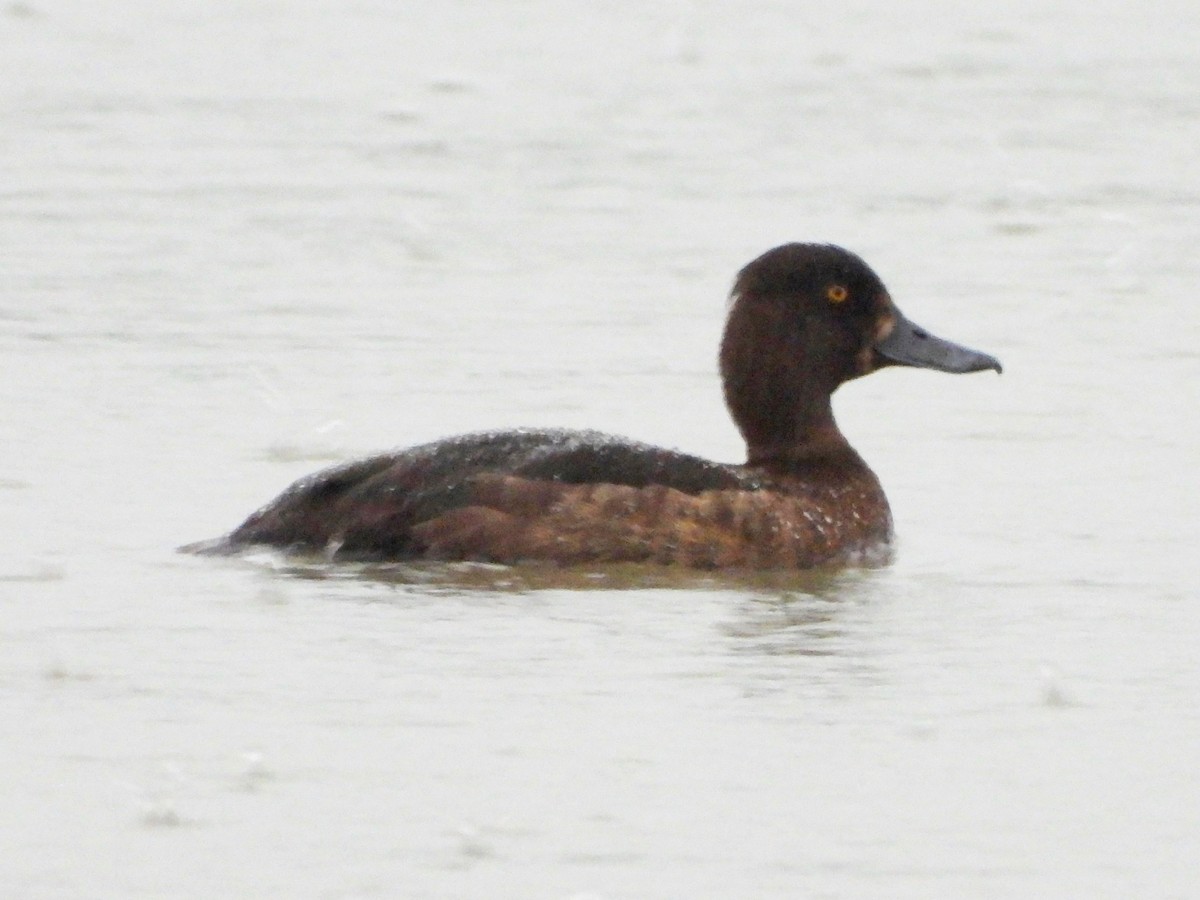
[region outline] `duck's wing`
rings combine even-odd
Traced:
[[[214,549],[231,549],[255,543],[308,552],[330,552],[345,558],[402,559],[429,555],[499,559],[502,555],[490,552],[482,535],[480,547],[452,551],[446,538],[437,539],[439,518],[461,510],[491,509],[494,518],[506,514],[504,503],[516,503],[527,511],[513,485],[529,484],[529,496],[548,500],[554,486],[618,486],[633,490],[668,489],[691,497],[710,490],[755,489],[758,483],[740,467],[710,462],[701,458],[591,431],[525,430],[461,436],[339,466],[298,481],[273,501],[256,512]],[[501,495],[486,493],[491,478],[515,478]],[[463,520],[461,515],[441,523]]]

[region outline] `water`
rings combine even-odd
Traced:
[[[570,11],[556,4],[78,3],[25,0],[0,14],[0,501],[0,717],[0,883],[12,897],[824,897],[1195,896],[1200,831],[1195,462],[1200,337],[1196,316],[1200,86],[1194,4],[849,4],[608,3]],[[654,578],[623,571],[556,584],[535,572],[476,570],[449,578],[180,557],[175,545],[221,533],[295,477],[337,459],[468,430],[516,425],[592,427],[730,460],[742,450],[721,405],[713,356],[734,271],[761,250],[794,238],[844,242],[874,265],[913,320],[1004,360],[1003,378],[888,371],[839,392],[838,419],[889,490],[900,534],[894,566],[793,583]]]

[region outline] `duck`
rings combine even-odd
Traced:
[[[719,351],[719,366],[726,406],[746,445],[746,462],[726,463],[590,430],[532,429],[469,433],[338,465],[298,480],[222,538],[189,548],[222,555],[262,546],[337,562],[476,561],[509,565],[537,561],[568,566],[611,563],[639,563],[707,570],[811,569],[828,566],[884,564],[891,556],[894,522],[879,479],[841,433],[833,414],[831,398],[840,385],[889,367],[915,367],[956,374],[1003,370],[997,358],[935,336],[903,316],[879,277],[859,256],[837,245],[789,242],[767,251],[740,269],[734,282]]]

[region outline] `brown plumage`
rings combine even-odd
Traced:
[[[901,316],[879,278],[857,257],[838,247],[790,243],[764,254],[739,272],[719,358],[727,404],[748,446],[747,464],[724,464],[593,432],[524,430],[466,435],[344,465],[303,479],[224,538],[189,549],[227,553],[256,543],[353,560],[466,559],[511,563],[538,558],[562,563],[641,562],[701,568],[808,568],[832,562],[872,562],[886,557],[891,534],[891,514],[879,481],[838,430],[830,397],[840,384],[889,365],[910,365],[956,372],[1001,369],[995,358],[934,338]]]
[[[413,534],[429,557],[453,559],[473,558],[481,547],[488,547],[487,559],[504,562],[546,557],[568,564],[595,562],[645,562],[701,568],[809,568],[853,552],[864,555],[887,542],[891,522],[880,502],[879,484],[867,472],[857,483],[818,492],[789,493],[787,484],[773,490],[707,490],[694,495],[661,484],[636,488],[614,483],[567,484],[486,473],[472,479],[474,505],[456,509],[414,527]]]

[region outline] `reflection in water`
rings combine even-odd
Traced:
[[[738,652],[760,654],[822,656],[833,655],[838,649],[837,639],[844,637],[844,632],[838,623],[839,604],[813,595],[784,595],[774,600],[758,598],[748,601],[741,607],[738,619],[723,626],[723,630],[732,637],[742,639],[733,648]]]
[[[857,592],[864,575],[835,569],[701,572],[697,570],[645,564],[625,563],[565,566],[542,562],[530,562],[514,566],[477,562],[443,562],[425,561],[362,563],[331,562],[321,557],[284,554],[269,548],[257,548],[231,557],[239,563],[297,579],[316,581],[359,581],[364,583],[422,587],[430,590],[517,593],[551,590],[633,591],[642,590],[720,591],[739,590],[754,597],[791,602],[798,598],[819,598],[829,603]]]
[[[803,586],[797,585],[772,593],[752,594],[743,598],[736,608],[735,618],[722,626],[723,632],[736,640],[732,650],[738,653],[778,656],[830,656],[845,653],[847,636],[845,613],[867,601],[871,593],[872,579],[880,573],[853,570],[823,573],[809,579]]]

